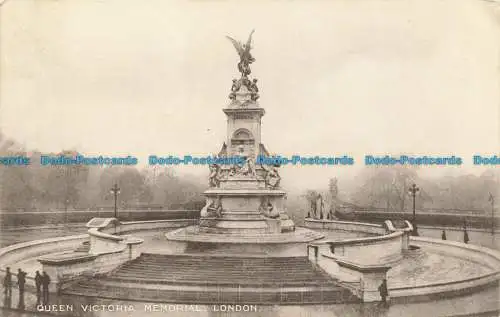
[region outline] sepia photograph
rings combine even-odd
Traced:
[[[499,317],[500,307],[500,1],[494,0],[53,0],[0,0],[0,279],[0,317],[147,317],[151,316],[200,317]]]

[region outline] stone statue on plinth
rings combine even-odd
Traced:
[[[236,99],[236,92],[238,92],[241,87],[241,81],[237,80],[238,79],[233,79],[231,90],[231,93],[229,95],[229,99],[234,100]]]
[[[339,205],[337,195],[338,197],[338,184],[337,186],[338,181],[337,178],[331,178],[329,184],[329,190],[328,194],[329,208],[327,216],[327,219],[331,220],[335,219],[335,214]]]
[[[279,174],[277,166],[274,166],[268,167],[264,164],[261,164],[262,167],[266,173],[264,177],[265,181],[266,187],[273,189],[275,189],[279,188],[281,178]]]
[[[266,110],[259,105],[260,83],[252,77],[250,67],[255,60],[251,54],[252,32],[245,45],[229,37],[238,54],[238,70],[241,75],[232,80],[229,93],[230,102],[222,109],[226,117],[226,139],[217,157],[225,159],[210,167],[209,188],[203,193],[206,198],[206,203],[201,212],[201,217],[198,224],[166,233],[167,239],[180,242],[178,247],[184,247],[186,251],[195,243],[212,252],[226,255],[233,250],[239,251],[237,245],[245,245],[241,253],[264,254],[271,256],[287,254],[294,255],[303,253],[306,249],[296,247],[298,243],[305,243],[323,238],[324,234],[303,228],[294,232],[295,224],[287,214],[286,203],[286,192],[279,187],[281,178],[278,172],[279,165],[261,167],[257,159],[258,155],[266,157],[271,156],[261,139],[262,118]]]
[[[222,205],[220,197],[216,198],[218,199],[214,199],[208,198],[206,204],[201,211],[200,215],[203,218],[207,217],[212,218],[218,218],[222,217]]]
[[[252,35],[254,31],[252,31],[245,45],[244,44],[228,36],[227,37],[233,44],[240,58],[238,65],[238,70],[241,74],[241,79],[233,79],[231,90],[228,98],[232,100],[231,104],[236,106],[247,107],[255,104],[259,97],[257,83],[257,79],[250,80],[248,77],[251,73],[250,65],[256,60],[250,53],[251,48]]]
[[[273,205],[270,201],[269,198],[264,197],[261,199],[261,203],[259,209],[260,213],[266,217],[269,218],[275,219],[280,217],[280,213],[279,212]]]
[[[310,211],[308,213],[308,217],[311,218],[316,218],[317,206],[317,201],[315,197],[310,197],[313,199],[310,199]]]
[[[219,165],[217,164],[210,164],[209,167],[210,171],[209,180],[209,186],[212,187],[219,187],[221,175],[220,174],[221,169]]]
[[[254,159],[250,156],[248,157],[247,157],[244,164],[238,172],[239,175],[247,176],[252,177],[256,177],[255,163]]]
[[[337,186],[338,181],[336,177],[332,178],[331,177],[329,184],[329,192],[332,198],[337,198],[338,192],[338,184]]]
[[[324,209],[324,205],[323,196],[319,193],[315,191],[308,191],[306,197],[308,200],[310,204],[310,209],[308,213],[308,218],[318,219],[322,219],[323,217]]]
[[[239,71],[242,75],[242,77],[247,77],[251,72],[250,68],[250,64],[254,62],[255,58],[254,59],[250,52],[251,48],[252,33],[253,35],[254,31],[253,29],[245,45],[240,42],[228,36],[226,36],[233,44],[240,58],[240,60],[237,66]]]
[[[254,101],[258,101],[256,100],[260,97],[258,93],[259,90],[257,84],[257,79],[253,79],[253,80],[249,86],[249,90],[251,91],[251,100]]]
[[[320,194],[319,193],[317,200],[318,198],[319,204],[316,205],[319,207],[317,211],[316,218],[317,219],[323,219],[324,207],[324,203],[323,196]]]

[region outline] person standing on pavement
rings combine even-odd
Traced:
[[[11,297],[12,295],[12,274],[10,270],[10,267],[7,267],[3,282],[4,291],[4,295],[7,297]]]
[[[49,285],[51,280],[50,279],[49,275],[44,271],[42,275],[42,281],[43,299],[43,304],[46,305],[48,304],[49,300]]]
[[[37,299],[37,304],[38,306],[41,302],[42,294],[42,289],[41,291],[42,286],[42,282],[43,278],[39,271],[36,271],[35,276],[36,293]]]

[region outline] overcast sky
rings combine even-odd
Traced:
[[[231,81],[239,75],[236,67],[238,57],[226,34],[245,41],[251,29],[255,29],[252,74],[259,79],[262,105],[267,112],[263,119],[263,142],[271,152],[287,155],[352,155],[361,159],[364,154],[462,154],[468,164],[473,153],[498,154],[500,146],[500,85],[499,81],[500,31],[500,10],[498,4],[476,0],[241,1],[89,0],[7,0],[0,10],[0,129],[31,149],[50,151],[72,148],[88,153],[115,154],[133,154],[145,159],[148,154],[208,154],[218,151],[225,138],[226,118],[221,109],[227,105]],[[329,176],[349,176],[364,163],[359,159],[357,167],[289,168],[284,172],[290,179],[308,184],[326,183]],[[206,168],[189,168],[192,173],[206,173]]]

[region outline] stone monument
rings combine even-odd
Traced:
[[[253,30],[245,44],[228,37],[238,52],[240,60],[237,66],[241,77],[233,79],[228,104],[223,110],[227,117],[227,137],[216,157],[222,161],[239,156],[242,164],[211,164],[208,183],[209,187],[204,193],[206,197],[206,204],[202,210],[199,225],[190,230],[182,229],[166,235],[169,240],[186,240],[208,242],[221,241],[221,237],[231,235],[231,242],[249,243],[250,241],[262,243],[269,242],[301,243],[321,238],[321,234],[302,228],[296,232],[295,224],[286,213],[286,192],[280,188],[280,180],[279,165],[257,164],[259,156],[266,157],[272,156],[261,141],[261,121],[266,111],[258,105],[259,91],[256,78],[250,78],[251,71],[250,66],[256,59],[250,54]]]
[[[241,58],[238,67],[241,77],[232,81],[229,105],[223,110],[227,117],[227,138],[217,156],[220,158],[240,156],[243,160],[244,164],[222,165],[210,165],[209,189],[204,192],[207,202],[201,213],[200,230],[207,232],[234,232],[251,231],[257,233],[277,233],[287,231],[293,231],[295,227],[293,221],[286,215],[284,200],[286,193],[280,189],[280,183],[279,166],[269,166],[255,164],[259,155],[267,157],[270,155],[261,141],[261,120],[265,113],[264,109],[260,107],[258,101],[259,97],[257,83],[257,79],[250,79],[250,64],[256,60],[250,54],[252,33],[245,45],[229,37]]]

